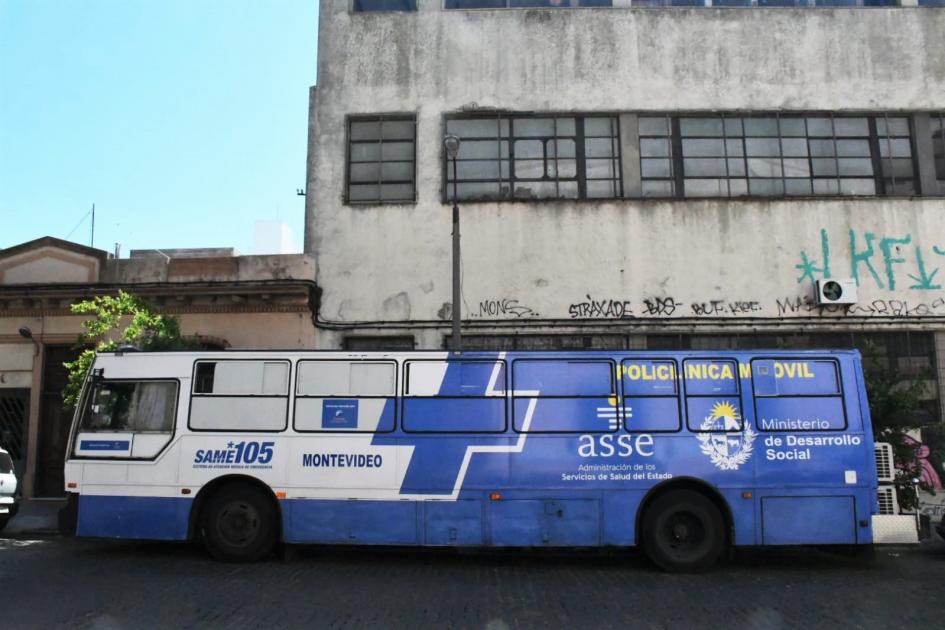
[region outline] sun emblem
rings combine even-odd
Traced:
[[[742,421],[735,406],[728,401],[720,401],[714,405],[700,427],[703,432],[697,435],[701,451],[710,457],[713,464],[722,470],[736,470],[750,459],[754,440],[756,435],[747,422],[739,432]]]

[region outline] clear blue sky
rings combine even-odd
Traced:
[[[280,218],[289,224],[301,249],[305,199],[294,193],[305,184],[308,88],[315,83],[318,0],[0,0],[0,249],[46,235],[65,238],[96,203],[95,246],[110,251],[120,241],[123,249],[228,246],[250,253],[254,220]],[[68,239],[89,245],[88,218]]]

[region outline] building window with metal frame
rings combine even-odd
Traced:
[[[607,115],[584,116],[578,115],[527,115],[499,114],[488,116],[449,116],[446,121],[446,134],[456,135],[461,141],[455,165],[444,154],[445,199],[452,198],[454,187],[458,198],[464,200],[508,200],[616,198],[622,196],[618,118]]]
[[[392,115],[364,116],[349,117],[347,123],[347,159],[345,201],[352,204],[413,203],[416,199],[416,143],[416,118],[413,113]]]
[[[612,0],[444,0],[444,9],[492,9],[515,8],[569,8],[592,7],[612,7]]]
[[[832,114],[800,115],[767,115],[689,114],[678,116],[640,116],[638,120],[642,193],[644,197],[753,197],[874,195],[915,195],[917,191],[909,118],[905,116],[836,116]]]
[[[935,176],[940,184],[945,185],[945,114],[941,113],[930,115],[931,136]]]
[[[900,6],[900,0],[632,0],[631,6],[636,7],[773,7],[796,7],[801,8],[824,7],[865,7]],[[920,6],[924,1],[939,2],[943,0],[918,0]]]
[[[352,7],[352,12],[358,13],[361,12],[377,12],[404,11],[409,12],[417,10],[416,0],[353,0]]]

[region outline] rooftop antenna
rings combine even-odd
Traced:
[[[91,215],[92,216],[91,223],[90,247],[94,247],[94,242],[95,220],[95,203],[92,204]]]

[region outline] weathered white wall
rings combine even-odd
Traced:
[[[318,84],[312,95],[305,250],[316,253],[323,319],[333,323],[382,322],[443,322],[450,314],[450,208],[440,202],[443,116],[468,104],[524,111],[831,110],[919,110],[945,107],[945,12],[910,9],[691,9],[654,10],[636,9],[444,11],[427,1],[416,14],[351,14],[342,0],[322,0]],[[778,201],[672,201],[463,203],[464,318],[477,321],[550,322],[664,320],[702,324],[796,318],[794,325],[817,320],[898,321],[921,326],[945,321],[945,270],[944,200],[837,199]],[[418,204],[369,207],[343,205],[346,114],[416,112],[418,117]],[[822,229],[826,235],[832,277],[860,276],[860,302],[852,309],[824,313],[803,301],[812,295],[811,278],[824,276]],[[851,230],[857,254],[873,249],[853,265]],[[811,262],[805,277],[802,251]]]

